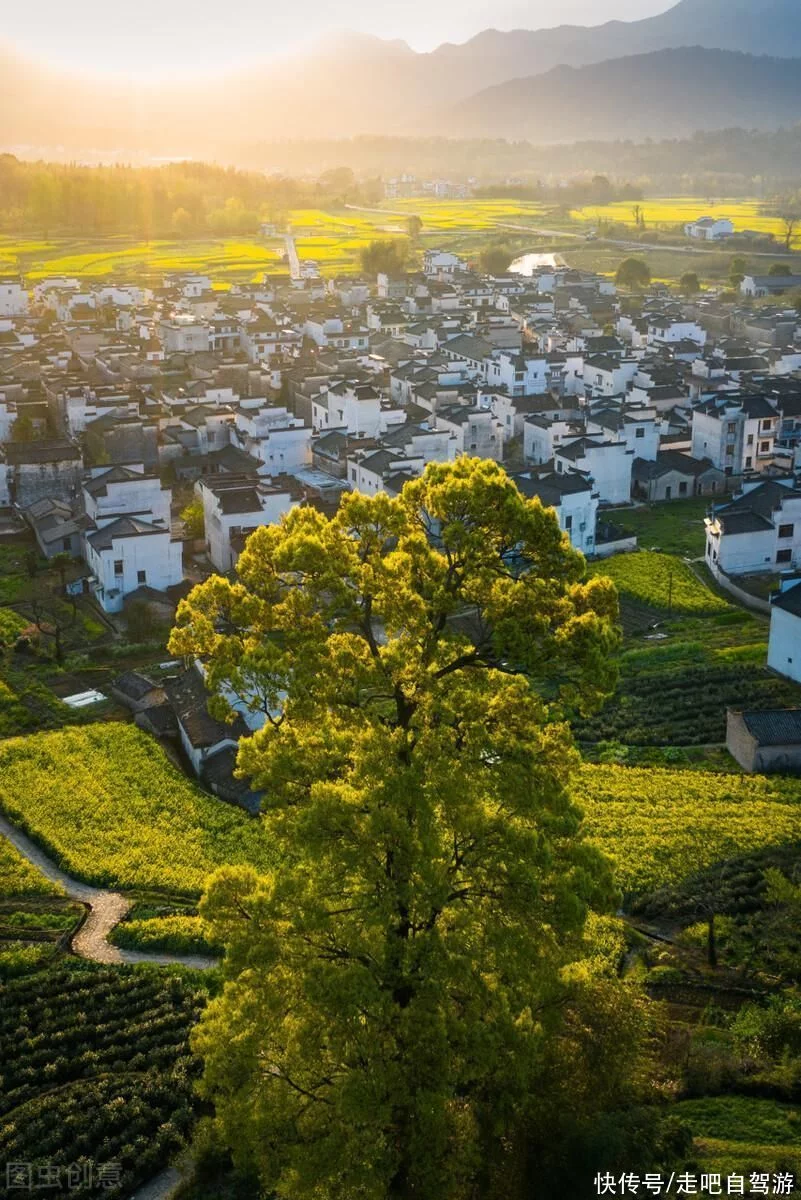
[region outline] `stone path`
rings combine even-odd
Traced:
[[[149,963],[157,965],[180,965],[196,969],[209,969],[218,965],[218,959],[197,955],[184,955],[127,950],[113,945],[108,940],[109,934],[125,915],[131,906],[131,901],[119,893],[94,887],[74,879],[55,864],[46,853],[0,813],[0,834],[6,837],[27,860],[52,882],[61,886],[69,897],[88,906],[88,916],[72,941],[72,948],[79,956],[102,963]]]

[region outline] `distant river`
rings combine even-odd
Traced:
[[[561,255],[542,253],[528,253],[514,260],[509,268],[509,272],[531,277],[537,269],[544,267],[553,267],[564,266],[565,262]]]

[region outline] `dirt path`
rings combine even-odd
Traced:
[[[163,954],[128,950],[115,946],[108,941],[108,935],[125,915],[131,906],[131,901],[119,893],[97,888],[74,879],[60,868],[25,834],[20,831],[4,816],[0,813],[0,835],[5,836],[20,853],[49,880],[63,888],[69,898],[87,904],[89,911],[85,921],[72,941],[73,951],[82,957],[102,963],[110,963],[170,965],[175,964],[197,969],[209,969],[219,964],[217,959],[198,955]]]

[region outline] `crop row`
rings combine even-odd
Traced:
[[[35,1188],[41,1168],[49,1168],[61,1185],[58,1190],[47,1190],[48,1195],[121,1200],[158,1171],[187,1138],[195,1115],[188,1081],[174,1075],[162,1078],[123,1079],[106,1078],[85,1082],[35,1099],[15,1111],[0,1130],[0,1158],[6,1162],[26,1165]],[[20,1194],[10,1189],[8,1195]]]
[[[730,666],[685,667],[653,673],[633,673],[624,679],[616,694],[595,717],[574,723],[574,732],[579,741],[590,742],[616,740],[631,745],[660,746],[698,745],[723,742],[725,738],[727,708],[778,707],[792,706],[801,702],[801,689],[765,670],[735,664]]]

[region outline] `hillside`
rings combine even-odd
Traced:
[[[636,22],[612,22],[592,28],[568,26],[536,31],[485,31],[462,45],[446,44],[429,53],[415,53],[406,43],[351,33],[323,39],[311,48],[250,70],[197,79],[197,84],[135,84],[73,76],[24,59],[0,44],[0,150],[64,157],[195,156],[231,162],[235,142],[303,137],[343,138],[361,134],[429,134],[434,113],[439,125],[451,109],[454,129],[476,128],[497,137],[513,128],[508,113],[516,102],[527,103],[528,87],[538,96],[540,87],[519,82],[559,68],[577,68],[689,46],[789,59],[801,56],[801,23],[797,19],[797,0],[682,0],[666,13]],[[600,128],[617,136],[614,122],[628,118],[626,137],[644,128],[649,135],[744,124],[764,128],[786,119],[787,106],[775,98],[774,68],[742,65],[744,73],[756,77],[741,96],[740,78],[722,78],[719,86],[731,87],[735,98],[728,109],[716,91],[716,79],[696,79],[680,116],[671,110],[673,93],[666,94],[660,122],[636,122],[630,104],[604,102],[601,114],[592,102],[593,123],[579,123],[571,95],[572,75],[551,75],[546,88],[558,88],[559,106],[548,106],[549,137],[543,138],[523,122],[526,134],[539,142],[595,136]],[[763,78],[769,94],[758,104],[756,76]],[[508,98],[487,94],[487,90],[509,84]],[[634,82],[625,77],[617,92]]]
[[[540,75],[494,86],[436,116],[437,131],[455,136],[498,136],[556,143],[590,139],[625,139],[685,137],[697,131],[730,128],[736,126],[765,130],[793,124],[801,118],[801,60],[762,57],[694,47],[659,51],[578,68],[562,66]]]

